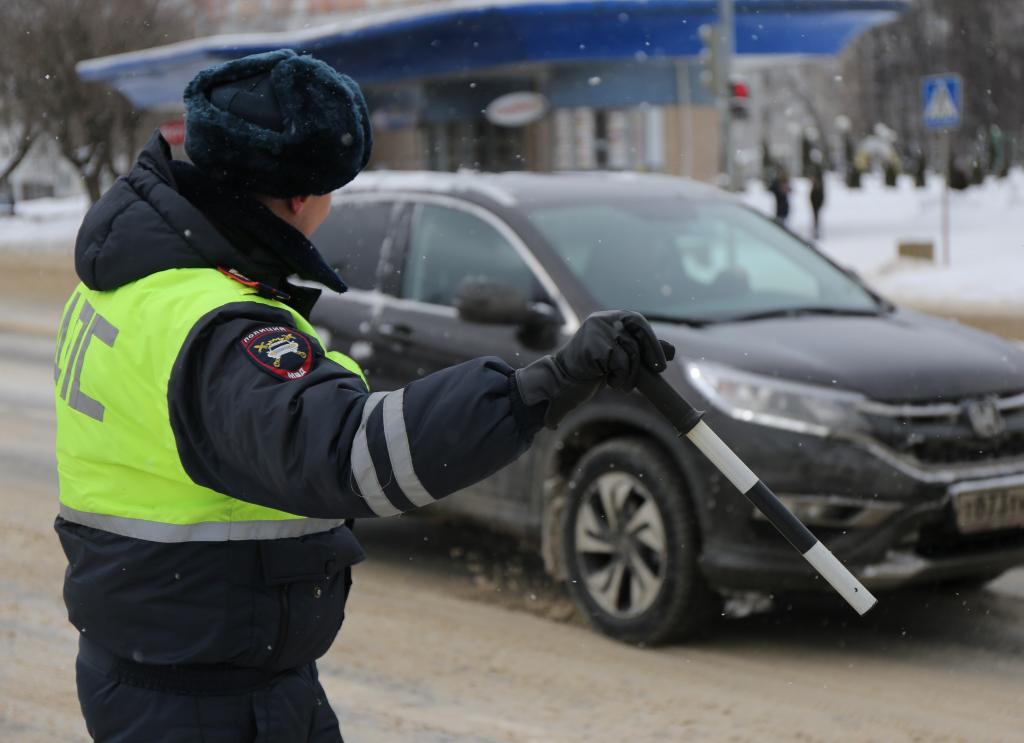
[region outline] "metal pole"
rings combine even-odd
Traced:
[[[941,205],[943,259],[944,265],[949,266],[951,262],[950,227],[950,181],[952,169],[952,158],[951,133],[947,131],[944,135],[945,162],[946,170]]]
[[[719,42],[717,58],[718,68],[716,72],[716,101],[719,115],[720,167],[729,189],[736,190],[735,173],[735,155],[732,139],[732,120],[729,100],[732,59],[735,47],[734,40],[735,21],[733,0],[718,0],[719,20],[717,27]]]
[[[690,74],[688,62],[680,59],[676,64],[677,104],[680,150],[680,174],[688,178],[693,177],[694,137],[693,111],[690,84]]]

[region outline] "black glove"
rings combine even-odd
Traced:
[[[638,374],[643,367],[660,374],[666,367],[667,361],[674,357],[674,347],[658,338],[642,315],[627,311],[604,311],[590,315],[566,345],[552,356],[546,356],[516,372],[516,382],[523,400],[528,405],[549,402],[544,425],[552,428],[573,409],[592,398],[604,385],[627,392],[635,387]]]

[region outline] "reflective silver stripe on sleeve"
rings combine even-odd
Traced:
[[[399,486],[410,502],[419,507],[425,506],[437,501],[421,483],[414,470],[404,415],[404,388],[388,395],[383,404],[383,425],[393,474]]]
[[[225,522],[203,522],[192,524],[170,524],[80,511],[61,503],[59,512],[61,517],[70,522],[131,538],[163,543],[206,542],[281,539],[303,536],[328,531],[342,525],[344,520],[304,518],[280,520]]]
[[[367,423],[371,414],[378,404],[390,393],[377,392],[370,394],[364,406],[361,422],[353,443],[350,458],[352,472],[363,498],[372,511],[379,517],[398,515],[401,511],[391,503],[384,493],[371,457],[366,430]]]

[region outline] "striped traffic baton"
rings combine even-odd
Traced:
[[[702,419],[704,413],[695,409],[660,376],[644,369],[639,376],[637,388],[669,421],[679,433],[689,439],[716,467],[769,521],[817,571],[859,614],[864,616],[878,601],[860,582],[812,533],[709,427]]]

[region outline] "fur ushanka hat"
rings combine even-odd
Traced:
[[[325,194],[348,183],[367,165],[372,147],[372,135],[366,103],[357,83],[322,61],[284,49],[240,58],[199,72],[186,88],[184,98],[186,109],[186,131],[185,150],[195,165],[207,176],[252,192],[277,197]]]

